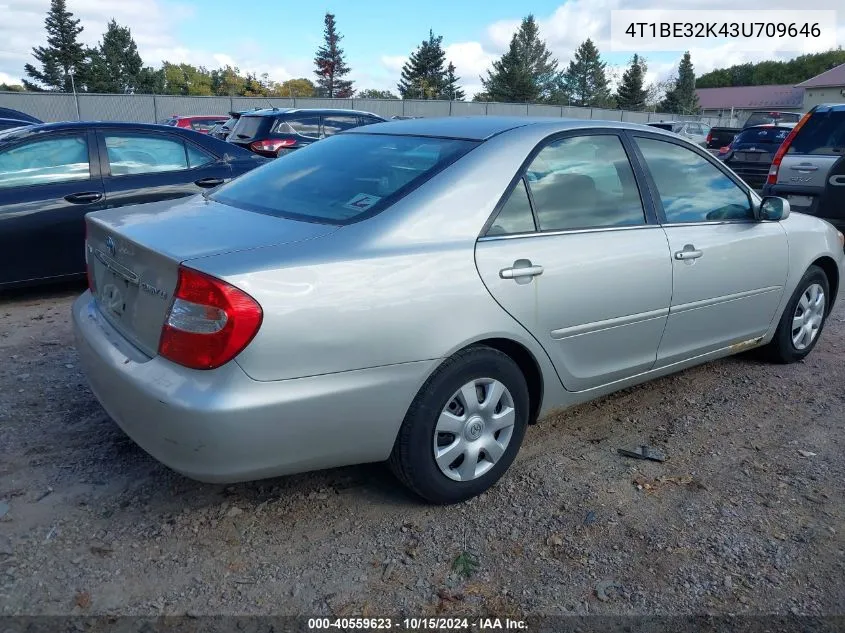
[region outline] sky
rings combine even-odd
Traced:
[[[68,7],[82,23],[84,43],[95,46],[110,19],[130,28],[146,65],[158,66],[162,60],[189,63],[213,68],[228,64],[281,81],[299,76],[314,79],[313,56],[322,39],[324,12],[334,12],[356,89],[396,89],[402,65],[431,29],[442,37],[447,58],[454,63],[468,97],[481,90],[481,77],[504,51],[523,16],[532,12],[539,21],[541,35],[564,69],[579,43],[591,36],[613,75],[619,76],[632,53],[610,51],[610,10],[615,9],[713,9],[723,11],[727,19],[730,9],[759,9],[764,20],[766,9],[796,9],[795,0],[527,0],[325,0],[318,2],[279,0],[252,0],[247,4],[221,0],[67,0]],[[0,0],[0,83],[20,83],[24,64],[32,61],[31,47],[45,43],[44,19],[50,0]],[[778,50],[775,42],[762,51],[738,51],[730,43],[706,42],[690,50],[697,74],[739,63],[769,59],[787,59],[801,53]],[[673,76],[682,52],[644,52],[649,66],[647,81],[661,81]],[[808,0],[799,5],[808,9],[838,9],[842,0]],[[837,13],[838,45],[845,45],[845,9]],[[812,44],[803,52],[815,52]]]

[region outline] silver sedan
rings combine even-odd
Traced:
[[[515,458],[527,427],[545,414],[717,358],[757,347],[778,363],[801,360],[816,346],[836,296],[843,271],[843,235],[826,222],[790,211],[782,198],[761,198],[707,152],[673,134],[634,124],[548,119],[458,117],[386,122],[344,132],[251,172],[203,196],[88,214],[86,250],[90,289],[74,303],[73,316],[78,352],[92,388],[109,415],[146,451],[176,471],[203,481],[235,482],[342,465],[387,460],[398,478],[423,498],[436,503],[456,502],[477,495],[499,479]]]

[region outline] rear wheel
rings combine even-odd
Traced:
[[[476,496],[494,484],[511,464],[518,451],[525,433],[529,412],[529,396],[525,378],[516,363],[508,355],[488,347],[475,347],[460,352],[446,361],[426,382],[412,404],[401,427],[389,462],[391,469],[401,481],[413,491],[430,502],[441,504],[455,503]]]
[[[783,313],[774,337],[765,349],[768,358],[776,362],[789,363],[798,361],[807,356],[817,343],[825,324],[830,300],[828,280],[823,270],[816,266],[811,266],[804,275],[792,296]]]

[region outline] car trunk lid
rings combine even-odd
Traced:
[[[296,221],[243,210],[197,197],[92,213],[86,216],[86,256],[92,290],[98,307],[107,320],[128,340],[150,357],[157,353],[161,330],[173,299],[180,263],[223,253],[302,241],[326,235],[336,230],[336,226]]]

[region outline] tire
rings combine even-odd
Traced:
[[[520,447],[527,427],[529,412],[529,394],[525,378],[517,364],[506,354],[485,346],[477,346],[462,351],[449,358],[430,376],[413,401],[401,426],[388,463],[395,476],[417,495],[434,504],[450,504],[463,501],[480,494],[497,482],[513,461]],[[435,449],[442,454],[440,466],[435,458]],[[478,396],[474,404],[463,395]],[[447,426],[457,432],[437,432]],[[503,428],[498,427],[512,420],[513,424]],[[457,460],[448,464],[454,454]],[[466,479],[455,479],[467,474]],[[475,388],[463,389],[474,384]]]
[[[831,299],[828,280],[823,270],[816,266],[811,266],[805,273],[785,308],[772,341],[763,349],[765,357],[770,361],[784,364],[797,362],[804,358],[812,351],[819,339],[825,324]],[[803,346],[796,345],[793,336],[793,320],[802,313],[807,314],[817,326],[810,328],[814,331],[811,340],[802,342]],[[817,304],[813,311],[804,312],[803,307],[799,311],[799,305],[814,288],[821,288],[823,304],[820,308]]]

